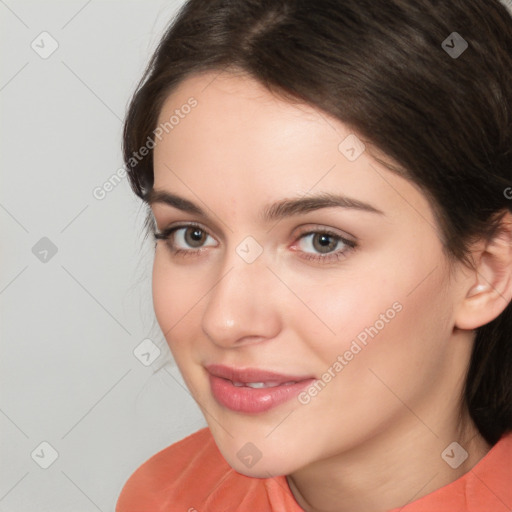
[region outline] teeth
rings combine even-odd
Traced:
[[[233,382],[234,387],[248,387],[256,389],[260,388],[264,388],[275,387],[281,385],[289,385],[297,383],[295,381],[292,381],[284,383],[276,382],[253,382],[249,383]]]
[[[252,388],[261,388],[274,387],[279,385],[279,383],[271,382],[266,383],[264,382],[254,382],[252,383],[247,383],[246,386]]]

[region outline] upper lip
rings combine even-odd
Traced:
[[[270,371],[254,368],[236,368],[215,364],[205,366],[206,369],[211,375],[227,379],[233,382],[251,383],[258,382],[277,382],[281,383],[292,382],[298,382],[314,378],[310,376],[282,374]]]

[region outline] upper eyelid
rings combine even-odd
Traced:
[[[337,238],[344,243],[348,242],[350,244],[357,244],[358,242],[353,235],[337,233],[337,229],[316,224],[313,224],[311,227],[305,228],[296,235],[293,243],[311,234],[326,233],[330,236],[338,237]],[[201,225],[201,223],[195,222],[184,222],[181,224],[173,225],[158,231],[159,232],[153,233],[156,235],[168,233],[173,235],[177,231],[181,229],[186,229],[190,227],[196,227],[202,230],[209,236],[217,240],[215,236],[211,234],[210,230]]]
[[[207,228],[199,222],[187,221],[182,221],[182,223],[178,223],[174,225],[158,229],[155,221],[155,232],[160,233],[167,231],[176,230],[182,228],[193,227],[197,227],[206,232],[211,236],[213,236],[209,228]],[[335,232],[340,230],[339,229],[326,226],[320,224],[310,223],[312,227],[304,228],[303,232],[301,228],[301,235],[307,234],[313,232],[325,232],[327,231],[332,232],[333,235],[343,237],[344,235]],[[347,233],[345,234],[349,237],[354,236]]]
[[[199,223],[190,222],[184,223],[182,224],[178,224],[166,227],[162,229],[155,229],[154,235],[169,233],[173,233],[180,229],[185,229],[191,227],[195,227],[200,229],[209,235],[215,238],[211,233],[209,229],[206,228]]]

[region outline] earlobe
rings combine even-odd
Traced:
[[[474,272],[465,281],[469,286],[458,308],[455,320],[455,326],[460,329],[473,330],[490,322],[500,315],[512,299],[512,215],[508,211],[504,216],[496,236],[478,251]]]

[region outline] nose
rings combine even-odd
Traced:
[[[281,327],[279,307],[275,300],[276,278],[266,266],[262,258],[252,263],[246,263],[235,253],[225,264],[217,282],[205,299],[207,303],[202,318],[202,330],[211,341],[219,347],[228,348],[233,348],[248,344],[261,342],[276,337]]]

